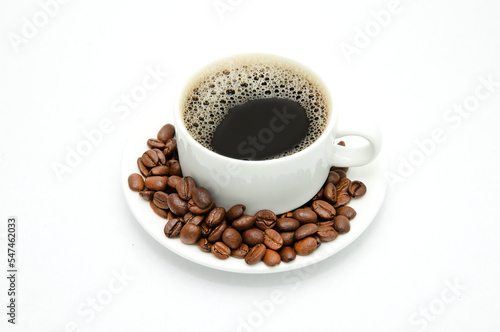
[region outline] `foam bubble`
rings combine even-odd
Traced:
[[[277,58],[262,56],[245,56],[223,61],[208,67],[199,74],[186,89],[182,97],[182,113],[185,126],[193,138],[206,148],[213,150],[211,143],[216,128],[231,109],[248,101],[256,99],[273,98],[284,98],[298,102],[305,110],[310,123],[307,135],[295,148],[290,151],[277,156],[275,158],[289,155],[304,149],[315,141],[323,132],[327,124],[329,113],[328,97],[321,85],[310,73],[300,67]]]

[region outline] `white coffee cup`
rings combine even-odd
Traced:
[[[296,153],[276,159],[264,160],[243,160],[226,157],[204,147],[190,135],[183,121],[182,108],[184,93],[180,93],[174,105],[174,117],[179,160],[183,175],[193,177],[198,185],[207,188],[211,193],[216,205],[227,209],[236,204],[244,204],[247,208],[245,213],[252,214],[263,209],[269,209],[277,214],[293,210],[307,202],[317,193],[324,183],[332,165],[342,167],[361,166],[369,163],[377,157],[381,147],[381,135],[379,127],[372,123],[357,122],[353,128],[346,126],[337,128],[339,117],[335,109],[330,106],[328,120],[322,134],[308,147]],[[280,56],[264,54],[237,55],[216,61],[217,64],[241,56],[260,57],[281,61],[297,67],[311,75],[327,94],[327,98],[331,99],[330,93],[321,79],[304,65]],[[364,138],[368,143],[361,147],[345,147],[334,144],[335,139],[345,136],[358,136]],[[185,88],[201,73],[215,65],[210,63],[186,83]]]

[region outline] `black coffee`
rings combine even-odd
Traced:
[[[205,148],[233,158],[254,160],[276,158],[291,155],[306,148],[320,137],[328,122],[330,103],[328,96],[322,85],[312,73],[297,65],[276,57],[261,55],[241,55],[220,61],[205,68],[194,78],[184,91],[181,99],[182,119],[191,136]],[[287,126],[281,131],[282,124]]]
[[[231,158],[250,160],[264,160],[283,154],[293,149],[298,148],[298,144],[304,139],[308,131],[309,123],[305,109],[296,101],[280,98],[270,98],[268,99],[257,99],[248,101],[244,104],[232,108],[216,128],[211,144],[215,152]]]

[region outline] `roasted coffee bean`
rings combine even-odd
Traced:
[[[186,225],[189,221],[193,219],[196,215],[190,212],[187,212],[182,218],[185,224],[186,222]],[[200,216],[200,217],[204,218],[201,216]]]
[[[256,221],[254,216],[246,215],[242,215],[242,216],[233,221],[231,225],[234,228],[240,232],[242,232],[251,228],[255,226],[255,221]]]
[[[224,232],[227,228],[228,227],[226,222],[225,221],[213,229],[211,233],[209,234],[208,239],[211,242],[216,242],[221,240]]]
[[[159,176],[168,175],[169,171],[169,170],[168,166],[162,165],[158,166],[157,166],[151,169],[150,173],[154,176]]]
[[[167,200],[169,195],[163,192],[159,191],[157,193],[156,191],[153,197],[153,203],[158,207],[165,210],[168,210],[169,208]]]
[[[176,188],[176,190],[180,198],[186,201],[190,200],[192,196],[192,191],[196,188],[196,184],[193,178],[189,176],[185,177],[184,177],[177,181]]]
[[[285,213],[279,216],[281,217],[278,218],[282,219],[280,218],[292,218],[293,216],[293,212],[289,212]]]
[[[252,229],[245,230],[242,234],[242,239],[244,243],[251,247],[252,247],[260,243],[263,243],[265,238],[264,232],[259,229],[255,228],[250,228]],[[234,228],[234,224],[233,222],[233,226]]]
[[[338,234],[333,227],[329,226],[319,226],[318,229],[316,234],[317,234],[321,241],[326,242],[332,241],[336,239],[338,235]]]
[[[364,183],[356,180],[356,181],[351,182],[348,189],[348,193],[353,197],[356,198],[362,197],[366,193],[367,189]]]
[[[145,177],[147,177],[151,175],[150,172],[147,167],[143,164],[142,159],[143,158],[138,158],[137,162],[138,168],[141,174]]]
[[[184,222],[187,224],[192,224],[198,226],[200,226],[204,220],[204,217],[201,215],[196,215],[190,212],[189,212],[185,215],[184,216]]]
[[[208,237],[212,231],[212,228],[208,227],[205,223],[203,223],[200,225],[201,229],[201,233],[202,237]]]
[[[150,206],[155,213],[159,216],[166,219],[168,218],[168,212],[165,210],[159,208],[152,202],[154,201],[150,201]]]
[[[165,143],[162,141],[158,139],[148,139],[147,144],[150,149],[155,149],[153,148],[160,149],[164,149],[165,147]]]
[[[177,218],[179,218],[169,210],[167,213],[167,219],[169,220]]]
[[[156,191],[163,191],[166,189],[168,178],[165,176],[151,176],[145,179],[145,185],[148,189]]]
[[[143,155],[141,159],[143,164],[147,167],[150,168],[151,168],[157,165],[159,158],[158,160],[158,156],[156,152],[152,150],[147,150]]]
[[[337,215],[342,215],[346,216],[349,220],[351,220],[355,217],[357,213],[356,212],[352,207],[348,206],[341,206],[335,211],[337,211]]]
[[[332,205],[325,201],[321,200],[317,200],[313,202],[312,207],[315,212],[318,216],[320,218],[324,220],[329,220],[333,219],[336,214],[335,208]]]
[[[324,191],[322,187],[318,192],[312,199],[312,201],[319,200],[323,199],[323,191]]]
[[[320,247],[321,245],[321,241],[317,234],[314,234],[310,237],[313,238],[316,242],[316,249]]]
[[[300,227],[300,223],[296,219],[290,218],[281,218],[277,220],[276,227],[274,228],[280,232],[287,232],[294,231]]]
[[[147,201],[152,201],[155,192],[153,191],[146,190],[144,191],[140,191],[139,194],[140,197]]]
[[[225,214],[225,209],[222,207],[217,207],[213,209],[212,209],[205,219],[205,223],[210,227],[215,227],[221,224],[225,217],[226,213]]]
[[[193,199],[192,199],[188,201],[188,207],[189,211],[195,214],[199,215],[203,215],[207,213],[216,207],[214,202],[213,204],[208,207],[204,209],[199,208],[194,202]]]
[[[281,248],[283,244],[283,239],[279,233],[273,229],[266,229],[264,232],[264,244],[270,249],[277,250]]]
[[[317,222],[316,224],[318,227],[327,226],[333,227],[334,221],[332,220],[327,221]]]
[[[312,235],[317,232],[318,228],[318,226],[316,224],[312,223],[307,223],[309,224],[305,224],[298,228],[295,232],[295,237],[294,235],[295,240],[300,240],[307,237]]]
[[[178,194],[174,193],[169,195],[167,200],[168,202],[169,209],[177,216],[184,216],[188,211],[188,206],[187,202],[181,199]]]
[[[169,139],[174,137],[175,133],[175,129],[173,125],[171,124],[166,124],[160,129],[157,135],[157,138],[163,142],[165,142]]]
[[[208,207],[213,203],[211,194],[210,193],[206,188],[202,187],[195,187],[192,193],[192,198],[194,202],[199,208],[204,209]]]
[[[200,238],[201,236],[201,228],[198,226],[191,224],[185,224],[182,228],[180,232],[180,238],[183,243],[188,245],[196,243]]]
[[[349,203],[351,199],[351,196],[347,193],[340,193],[337,197],[337,201],[334,206],[334,208],[337,208],[345,205]]]
[[[316,234],[312,235],[312,236],[316,241],[316,243],[317,247],[315,248],[319,248],[320,247],[322,243],[320,237]]]
[[[134,182],[128,184],[132,190],[139,191],[139,195],[145,200],[150,201],[150,205],[156,214],[168,220],[164,230],[167,237],[181,236],[181,242],[189,244],[197,243],[201,251],[214,251],[215,242],[219,246],[214,255],[224,260],[230,255],[244,259],[249,264],[254,264],[261,260],[269,266],[274,266],[281,261],[289,262],[295,259],[296,255],[308,255],[321,245],[321,242],[333,241],[337,236],[350,230],[350,220],[356,216],[356,211],[347,205],[352,197],[362,197],[366,192],[366,186],[360,181],[352,181],[346,177],[347,167],[332,167],[324,185],[310,201],[292,212],[284,213],[278,217],[270,210],[261,210],[253,216],[243,215],[246,208],[242,203],[235,205],[225,213],[224,207],[216,208],[209,191],[202,187],[197,188],[193,178],[182,178],[182,171],[178,160],[177,143],[174,137],[176,131],[172,125],[165,125],[158,133],[158,139],[148,139],[148,147],[152,149],[147,151],[137,161],[140,174],[135,173],[144,183],[143,189]],[[146,182],[140,175],[145,176]]]
[[[169,178],[168,179],[167,186],[173,189],[176,189],[176,184],[177,186],[178,181],[180,181],[181,177],[175,175],[167,177]]]
[[[138,192],[144,190],[145,184],[143,179],[141,175],[137,173],[132,173],[128,178],[128,184],[130,189]]]
[[[294,236],[295,232],[293,231],[289,232],[284,232],[280,233],[281,236],[283,240],[283,245],[285,246],[289,246],[293,245],[294,241]]]
[[[245,257],[245,262],[250,265],[256,264],[257,263],[261,261],[264,256],[266,252],[266,248],[264,244],[257,244],[257,245],[251,248],[248,253]]]
[[[167,161],[162,151],[158,149],[153,149],[153,151],[155,151],[158,157],[158,164],[161,165],[166,165]]]
[[[330,182],[325,185],[323,194],[324,200],[332,204],[335,204],[337,200],[337,193],[335,185],[331,182]]]
[[[170,158],[174,156],[174,155],[177,150],[177,143],[175,138],[170,138],[172,139],[168,139],[165,143],[165,147],[163,150],[163,154],[164,154],[166,158]]]
[[[199,208],[194,202],[192,198],[191,200],[188,201],[188,207],[189,211],[195,214],[200,215],[207,213],[214,208],[215,208],[215,204],[213,203],[208,207],[204,209]]]
[[[317,240],[312,237],[307,237],[297,242],[295,242],[294,247],[295,252],[299,255],[304,256],[311,254],[317,247]]]
[[[272,228],[275,226],[277,218],[273,211],[267,210],[260,210],[255,214],[256,222],[256,227],[262,230]]]
[[[167,166],[169,166],[170,171],[170,175],[182,176],[182,173],[180,165],[178,161],[176,160],[172,160],[172,159],[167,162]]]
[[[267,248],[264,256],[262,260],[266,265],[272,267],[277,265],[281,263],[281,258],[279,254],[275,251]]]
[[[231,249],[226,245],[224,243],[219,241],[220,242],[213,243],[215,244],[211,246],[211,251],[214,255],[216,257],[223,260],[228,258],[231,254]]]
[[[226,220],[229,222],[231,222],[236,219],[242,216],[245,210],[246,210],[246,206],[242,204],[236,204],[229,209],[226,214]]]
[[[346,178],[341,178],[341,179],[336,187],[337,194],[337,198],[338,200],[338,196],[343,193],[348,193],[348,189],[351,182],[350,179]]]
[[[169,238],[173,238],[178,237],[183,227],[183,223],[181,219],[179,218],[175,218],[173,219],[169,219],[164,228],[164,232],[167,237]]]
[[[201,238],[197,243],[198,246],[201,251],[206,252],[210,252],[213,244],[210,242],[205,238]]]
[[[333,183],[335,186],[340,181],[340,177],[338,173],[334,171],[330,171],[326,181],[326,183]]]
[[[237,249],[241,246],[242,242],[242,237],[239,232],[234,229],[234,228],[229,227],[227,228],[226,228],[222,236],[222,240],[226,245],[232,249]]]
[[[314,223],[317,222],[317,216],[315,212],[311,209],[307,208],[301,208],[296,210],[295,210],[293,214],[293,218],[297,220],[302,224],[310,223]]]
[[[279,253],[282,261],[286,263],[295,260],[296,256],[294,249],[289,246],[285,246],[283,247],[282,247]]]
[[[200,210],[194,203],[192,199],[188,201],[188,208],[189,212],[198,215],[203,215],[210,210],[207,209],[205,212],[201,212],[201,208]]]
[[[346,171],[345,171],[342,169],[336,169],[335,171],[339,176],[340,179],[346,178],[347,176]]]
[[[336,231],[340,234],[344,234],[350,231],[350,222],[348,218],[342,215],[338,215],[340,216],[335,217],[334,222],[334,227]]]
[[[345,176],[347,176],[347,173],[349,169],[349,167],[340,167],[336,169],[337,173],[339,171],[344,172]]]
[[[232,250],[232,256],[236,258],[240,258],[243,259],[248,254],[249,250],[249,246],[243,243],[240,247],[234,250]]]

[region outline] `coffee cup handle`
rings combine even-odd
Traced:
[[[334,144],[330,162],[330,166],[347,167],[352,167],[366,165],[375,159],[378,155],[381,148],[382,138],[381,131],[378,125],[371,123],[356,122],[351,125],[348,123],[340,123],[335,136],[338,139],[347,136],[356,136],[364,138],[368,143],[358,147],[341,146]]]

